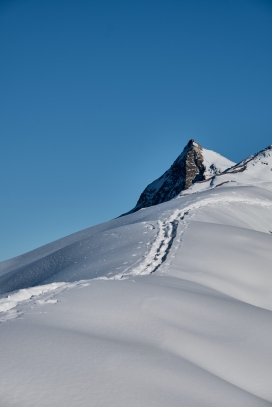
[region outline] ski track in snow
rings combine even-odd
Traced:
[[[192,211],[196,211],[209,205],[222,205],[231,203],[235,203],[251,205],[259,205],[272,208],[272,203],[257,199],[233,197],[231,199],[223,197],[212,197],[194,203],[174,211],[169,218],[163,221],[159,220],[157,222],[159,229],[158,233],[143,261],[135,267],[138,261],[123,271],[123,272],[112,277],[99,277],[96,279],[105,280],[119,280],[128,278],[132,276],[148,275],[155,272],[166,260],[173,244],[176,238],[178,245],[176,249],[180,246],[184,232],[189,226],[188,220],[189,215],[193,216]],[[24,309],[21,309],[22,305],[29,305],[33,308],[34,305],[54,304],[58,301],[54,297],[64,290],[78,286],[82,287],[89,285],[88,280],[81,280],[73,283],[65,283],[65,282],[36,286],[19,290],[9,294],[3,298],[0,298],[0,323],[5,322],[20,317],[24,313]],[[147,222],[147,227],[155,228],[150,222]],[[177,234],[179,226],[181,226],[181,231]],[[170,263],[165,264],[170,265]]]
[[[0,299],[0,323],[5,322],[19,317],[25,312],[21,307],[22,305],[29,304],[32,309],[34,305],[54,304],[59,301],[53,298],[61,292],[65,290],[76,286],[83,287],[90,284],[86,281],[82,280],[74,283],[67,283],[63,282],[59,283],[53,283],[45,285],[36,286],[28,288],[18,290],[9,294],[5,297]]]
[[[177,235],[178,226],[179,226],[181,220],[183,224],[183,228],[178,237],[179,243],[183,234],[189,225],[187,221],[188,216],[191,215],[191,211],[196,211],[209,205],[216,205],[234,203],[238,203],[252,205],[259,205],[272,208],[272,203],[256,199],[247,199],[236,197],[229,199],[218,197],[220,198],[208,198],[192,204],[180,209],[175,210],[169,218],[168,220],[162,221],[158,220],[159,231],[155,240],[149,252],[141,263],[136,267],[132,266],[126,271],[121,274],[111,277],[110,279],[119,279],[130,276],[147,275],[156,271],[166,259],[168,254]],[[108,279],[107,277],[101,277],[104,279]]]

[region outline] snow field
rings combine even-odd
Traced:
[[[13,292],[3,293],[0,300],[0,339],[0,405],[16,407],[67,407],[126,406],[175,407],[256,407],[271,406],[272,400],[271,378],[272,374],[272,275],[271,271],[272,257],[272,191],[258,186],[223,187],[178,198],[75,234],[0,265],[0,286],[17,287]],[[29,281],[33,286],[24,287]]]
[[[88,285],[60,292],[56,305],[38,304],[26,312],[22,318],[1,325],[1,343],[6,345],[0,347],[1,371],[0,393],[2,404],[23,407],[41,406],[48,407],[53,405],[66,406],[137,406],[142,405],[155,406],[226,407],[230,405],[242,407],[270,406],[272,401],[271,382],[272,345],[270,340],[272,332],[271,312],[237,300],[196,283],[173,277],[152,275],[117,281],[91,280]]]

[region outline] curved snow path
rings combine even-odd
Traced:
[[[198,210],[209,205],[216,205],[234,203],[240,203],[250,205],[259,205],[272,208],[272,203],[257,199],[250,198],[246,199],[237,197],[232,197],[231,199],[223,197],[216,198],[207,198],[195,203],[189,205],[181,209],[175,210],[169,218],[163,222],[158,220],[159,231],[155,240],[152,245],[150,250],[143,261],[136,267],[131,267],[126,272],[113,277],[110,279],[120,279],[126,276],[147,275],[156,271],[166,259],[169,253],[173,243],[177,235],[177,230],[181,220],[183,223],[183,228],[179,237],[181,237],[188,226],[186,218],[192,211]]]
[[[165,261],[177,236],[178,227],[183,223],[177,239],[180,244],[183,234],[189,225],[187,221],[188,216],[192,211],[196,211],[209,205],[219,205],[233,203],[240,203],[248,205],[260,205],[268,208],[272,208],[272,203],[263,200],[250,198],[246,199],[237,197],[228,198],[224,197],[210,197],[175,210],[168,219],[163,221],[158,220],[159,231],[148,253],[140,264],[135,267],[135,264],[123,272],[112,277],[98,277],[98,279],[109,280],[116,280],[125,279],[134,276],[148,275],[155,272]],[[87,279],[71,283],[53,283],[19,290],[11,293],[7,296],[0,298],[0,323],[12,319],[20,317],[23,312],[20,305],[29,303],[36,304],[56,303],[58,301],[54,297],[61,292],[69,288],[88,285]]]
[[[82,280],[74,283],[67,283],[63,282],[59,283],[54,283],[27,288],[16,291],[11,293],[5,297],[0,299],[0,323],[16,318],[20,317],[24,312],[20,307],[25,304],[30,303],[33,305],[38,304],[38,305],[49,304],[54,304],[58,301],[54,297],[61,292],[65,290],[76,286],[83,287],[90,284],[86,281]]]

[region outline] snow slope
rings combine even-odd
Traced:
[[[209,185],[205,190],[189,194],[85,230],[0,264],[0,375],[0,405],[18,407],[81,406],[222,407],[228,406],[247,407],[272,406],[272,268],[272,200],[271,179],[266,172],[270,165],[262,164],[257,155],[252,161],[252,171],[234,172],[219,177],[235,177],[236,182],[224,184],[215,189]],[[258,178],[254,176],[254,167],[258,167]]]
[[[208,150],[204,148],[202,148],[203,162],[205,169],[204,174],[205,178],[209,178],[210,177],[221,173],[225,171],[229,168],[235,165],[235,163],[215,152],[211,150]]]

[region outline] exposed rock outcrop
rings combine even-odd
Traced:
[[[134,212],[140,209],[162,203],[170,200],[174,198],[183,191],[187,189],[197,182],[205,180],[208,177],[218,174],[230,166],[234,164],[220,155],[209,150],[203,149],[201,145],[191,139],[169,169],[159,178],[147,186],[140,196],[135,208],[130,212]],[[218,161],[220,165],[218,167]]]

